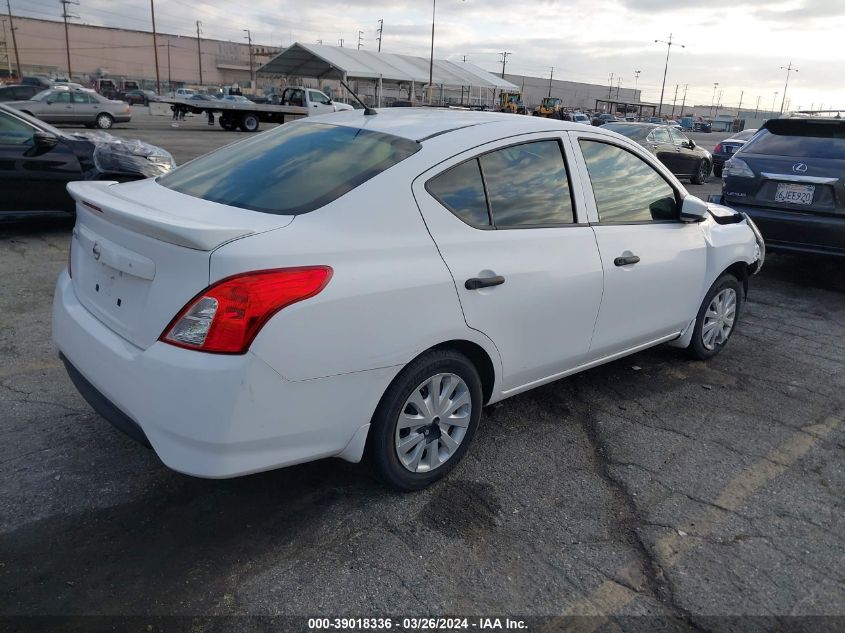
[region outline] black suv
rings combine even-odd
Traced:
[[[723,171],[722,203],[751,216],[762,232],[768,249],[845,256],[845,120],[837,118],[789,118],[768,120],[758,133],[726,162]]]

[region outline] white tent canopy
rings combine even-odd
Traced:
[[[333,46],[294,43],[258,69],[259,73],[277,75],[291,75],[324,79],[336,79],[340,80],[357,79],[382,80],[386,82],[410,82],[427,85],[429,78],[429,58],[369,51]],[[467,86],[512,91],[518,90],[517,86],[470,63],[434,59],[432,85]]]

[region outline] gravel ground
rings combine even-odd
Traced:
[[[840,262],[772,254],[753,284],[738,330],[723,354],[706,363],[689,361],[677,349],[661,347],[567,378],[488,408],[467,458],[447,479],[420,493],[400,495],[383,490],[362,467],[331,459],[235,480],[207,481],[176,474],[92,412],[72,386],[50,347],[50,305],[55,277],[65,265],[71,222],[57,219],[0,226],[0,490],[0,617],[31,615],[140,616],[139,625],[156,616],[233,615],[314,616],[463,615],[566,616],[531,622],[532,630],[628,630],[648,622],[663,630],[835,629],[845,625],[845,283]],[[172,129],[169,120],[140,116],[114,133],[161,143],[182,161],[244,135],[207,127],[198,117]],[[248,619],[222,620],[225,630],[244,628]],[[23,630],[35,622],[6,620]],[[163,625],[138,630],[175,630]]]

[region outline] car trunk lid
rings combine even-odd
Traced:
[[[71,261],[74,290],[81,303],[97,318],[113,331],[138,347],[146,348],[155,341],[170,321],[189,300],[209,284],[209,259],[214,249],[230,241],[290,224],[294,216],[262,214],[234,208],[178,193],[147,180],[119,185],[109,182],[76,182],[69,185],[68,190],[77,202],[77,219],[73,234]]]

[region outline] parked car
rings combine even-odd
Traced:
[[[0,217],[16,216],[59,211],[72,212],[76,206],[66,189],[68,181],[97,180],[126,181],[162,175],[174,167],[173,159],[165,150],[142,142],[119,139],[102,132],[85,132],[70,134],[0,103],[0,190],[4,191],[0,199]]]
[[[150,102],[155,101],[159,98],[153,90],[143,90],[140,89],[136,90],[132,90],[126,93],[123,100],[131,105],[136,105],[148,106]]]
[[[177,98],[188,98],[198,93],[195,90],[187,88],[180,88],[175,90],[173,96]]]
[[[0,86],[0,102],[27,100],[31,98],[43,90],[41,87],[32,85],[8,85],[4,86]]]
[[[773,250],[845,256],[845,142],[845,120],[815,117],[806,119],[771,119],[724,164],[722,199],[755,219]]]
[[[693,125],[693,131],[697,132],[712,133],[712,122],[708,121],[695,121]]]
[[[615,115],[602,113],[603,114],[597,114],[592,117],[591,124],[594,126],[601,126],[605,124],[620,121],[621,119]]]
[[[679,130],[672,126],[641,123],[610,123],[602,127],[623,135],[637,142],[653,154],[679,178],[689,178],[693,184],[704,184],[709,180],[712,158],[708,151],[698,146]]]
[[[24,85],[32,85],[38,87],[42,90],[52,87],[54,82],[47,78],[38,76],[23,76],[20,83]]]
[[[763,244],[746,217],[691,196],[663,165],[636,143],[611,131],[542,118],[440,109],[385,108],[373,117],[355,111],[299,120],[197,159],[160,178],[124,184],[81,182],[68,186],[78,205],[69,264],[58,280],[53,309],[53,339],[76,387],[105,418],[154,449],[167,466],[200,477],[231,477],[330,456],[357,462],[366,454],[382,480],[405,490],[422,488],[444,475],[461,459],[477,429],[483,406],[573,373],[668,341],[702,360],[713,356],[727,345],[741,311],[748,279],[763,264]]]
[[[127,103],[107,99],[91,90],[83,89],[51,88],[37,94],[29,100],[8,102],[7,105],[50,123],[73,124],[109,129],[116,123],[129,122],[131,118],[131,109]]]
[[[721,142],[716,145],[712,154],[713,166],[713,172],[716,177],[721,177],[724,163],[757,132],[757,128],[740,131],[734,134],[729,138]]]
[[[592,125],[591,119],[588,115],[581,113],[571,113],[570,116],[572,122],[587,125]]]

